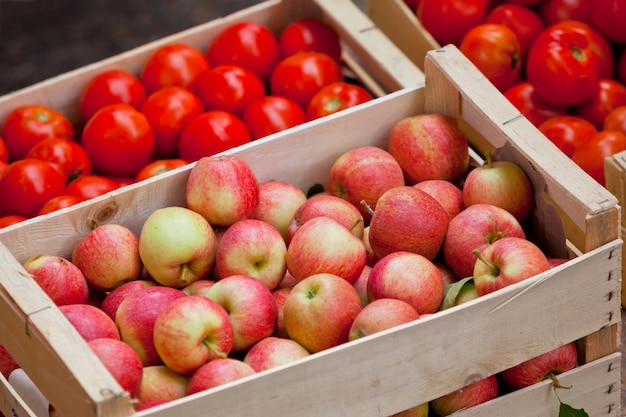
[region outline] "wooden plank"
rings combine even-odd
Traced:
[[[626,151],[623,151],[605,159],[605,169],[606,187],[611,193],[615,195],[618,200],[621,207],[626,207]],[[626,308],[626,280],[622,279],[621,300],[622,306]],[[622,237],[626,232],[626,221],[622,215],[620,223],[621,225]],[[622,260],[623,272],[626,267],[626,248],[624,248],[622,254]]]
[[[21,417],[37,417],[24,400],[19,396],[15,390],[9,383],[7,379],[0,373],[0,412],[5,416],[12,416],[17,415]]]

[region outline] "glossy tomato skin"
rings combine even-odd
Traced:
[[[167,172],[177,168],[183,167],[189,163],[187,161],[179,158],[172,158],[170,159],[163,159],[155,160],[151,162],[141,169],[135,178],[135,182],[141,181]]]
[[[589,99],[573,108],[573,113],[593,123],[598,129],[602,129],[605,119],[613,109],[626,104],[626,86],[618,81],[610,78],[604,78],[599,80],[599,87],[597,92]]]
[[[543,0],[538,6],[539,13],[546,25],[551,25],[561,21],[572,20],[579,21],[587,23],[591,23],[591,14],[594,0]]]
[[[349,83],[343,81],[339,81],[327,85],[323,87],[313,96],[308,105],[306,111],[307,119],[310,120],[316,119],[357,105],[372,100],[373,96],[364,88],[358,85]]]
[[[179,86],[168,86],[160,89],[149,95],[139,110],[146,118],[152,129],[154,137],[154,153],[163,157],[174,157],[178,155],[178,142],[181,132],[192,119],[205,111],[204,105],[198,96],[186,88]]]
[[[564,115],[550,118],[541,123],[537,128],[565,154],[570,158],[574,152],[580,145],[588,140],[591,136],[595,134],[598,130],[592,123],[585,119],[574,115]]]
[[[605,0],[603,1],[594,2],[591,15],[591,22],[596,29],[606,38],[611,41],[620,44],[626,44],[626,25],[623,23],[626,22],[626,0]]]
[[[612,46],[601,34],[590,25],[580,21],[562,21],[564,22],[559,22],[552,26],[554,28],[568,28],[580,33],[586,37],[589,43],[589,47],[596,56],[598,61],[599,68],[598,73],[600,78],[612,78],[614,73],[615,59]]]
[[[626,134],[619,131],[609,130],[600,130],[576,149],[571,158],[576,163],[587,173],[603,186],[605,186],[605,180],[604,159],[618,152],[626,150]]]
[[[547,102],[536,93],[532,84],[527,81],[522,80],[508,89],[504,91],[503,95],[534,125],[537,126],[544,121],[552,117],[562,115],[567,115],[570,109],[566,106],[557,106]]]
[[[30,149],[25,158],[35,158],[50,162],[59,166],[67,184],[81,175],[87,175],[91,174],[92,168],[90,159],[82,145],[76,142],[61,138],[50,138],[39,142]]]
[[[118,69],[113,69],[97,74],[89,80],[81,92],[79,99],[79,104],[81,116],[83,121],[87,122],[95,112],[106,105],[122,103],[128,104],[138,109],[147,97],[146,89],[137,76],[127,71]]]
[[[266,27],[258,23],[245,21],[233,24],[222,31],[212,40],[207,49],[207,55],[212,65],[234,64],[239,65],[253,72],[264,82],[268,81],[273,68],[280,61],[280,49],[277,37]]]
[[[332,26],[318,19],[310,18],[302,18],[291,23],[279,34],[279,44],[282,58],[304,51],[315,51],[325,53],[333,58],[340,64],[342,60],[342,49],[339,35]]]
[[[104,173],[115,175],[129,175],[133,176],[145,165],[149,162],[154,151],[155,141],[152,129],[146,117],[139,111],[127,104],[115,104],[106,106],[97,112],[84,127],[82,137],[83,146],[93,164],[93,168]]]
[[[13,162],[6,168],[0,180],[0,208],[4,213],[20,215],[29,218],[35,216],[43,205],[52,198],[65,192],[65,180],[59,171],[48,162],[33,158],[24,158]]]
[[[0,217],[0,228],[2,228],[7,227],[28,219],[28,218],[23,216],[17,215],[5,215]]]
[[[1,137],[0,140],[0,162],[3,162],[8,163],[10,159],[9,152],[7,147],[4,141]]]
[[[514,32],[508,27],[502,24],[483,23],[469,30],[463,38],[459,49],[500,91],[504,91],[516,83],[520,78],[522,67],[522,61],[520,55],[520,45]]]
[[[250,131],[253,139],[257,139],[298,125],[306,121],[306,117],[304,109],[294,101],[286,97],[269,95],[256,100],[246,109],[243,116],[243,120]]]
[[[241,118],[247,106],[253,101],[266,95],[266,87],[262,80],[255,74],[251,71],[239,65],[226,64],[216,66],[206,73],[201,79],[198,84],[197,93],[207,110],[221,110],[230,112]]]
[[[42,206],[37,215],[42,215],[50,213],[63,208],[69,207],[84,201],[83,199],[77,196],[64,194],[54,197],[49,200]]]
[[[120,188],[119,183],[112,179],[102,175],[94,174],[89,175],[84,175],[78,178],[67,186],[64,194],[75,196],[85,200],[91,199],[117,189]]]
[[[323,53],[310,51],[308,52],[301,52],[285,58],[278,63],[271,74],[270,87],[270,91],[272,95],[279,95],[292,99],[303,108],[307,107],[310,100],[322,87],[330,83],[344,80],[341,68],[334,59]]]
[[[140,75],[140,79],[146,90],[148,95],[163,87],[170,86],[180,86],[188,89],[194,91],[200,76],[211,67],[209,60],[203,52],[190,45],[182,43],[170,43],[162,46],[155,50],[151,56],[145,62]]]
[[[459,46],[462,39],[466,32],[477,25],[482,23],[487,14],[488,6],[487,0],[421,0],[417,8],[416,13],[418,18],[423,25],[440,45],[453,44]]]
[[[38,105],[27,105],[16,108],[9,113],[3,122],[1,135],[9,152],[10,162],[23,158],[31,147],[41,140],[53,137],[59,137],[74,140],[74,134],[73,127],[67,118],[61,113],[46,106]]]
[[[542,19],[533,9],[517,4],[509,4],[505,3],[497,6],[489,12],[485,19],[485,23],[491,23],[502,24],[510,28],[515,34],[518,40],[520,47],[520,55],[522,58],[526,56],[532,44],[537,36],[545,29],[545,25]]]
[[[603,124],[603,129],[608,130],[617,130],[622,132],[626,134],[626,105],[622,105],[617,107],[610,112],[606,117]]]
[[[193,162],[204,156],[210,156],[215,154],[251,142],[251,136],[249,130],[241,119],[231,113],[219,110],[209,110],[194,118],[186,127],[181,134],[179,142],[179,157],[189,162]]]

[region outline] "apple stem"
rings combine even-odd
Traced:
[[[553,384],[555,389],[570,389],[572,388],[571,384],[570,386],[565,386],[561,385],[561,384],[557,377],[553,372],[549,372],[547,376],[552,380]]]
[[[91,224],[92,230],[97,228],[99,225],[99,223],[97,219],[93,218],[91,221]]]
[[[358,225],[364,221],[363,217],[361,216],[358,217],[353,224],[349,229],[351,231]]]
[[[374,211],[371,207],[365,200],[361,200],[360,202],[362,206],[364,206],[367,211],[370,215],[374,215]]]
[[[490,168],[492,168],[492,156],[491,151],[487,151],[485,156],[486,158],[487,167]]]
[[[480,250],[476,249],[475,248],[472,252],[477,258],[488,266],[493,275],[498,275],[499,273],[499,268],[498,268],[492,263],[485,259]]]

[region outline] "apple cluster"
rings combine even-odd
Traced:
[[[147,217],[138,234],[121,224],[97,224],[74,248],[70,260],[56,255],[37,255],[22,265],[53,300],[135,402],[138,411],[202,391],[434,314],[534,276],[566,260],[550,258],[526,236],[524,225],[533,207],[533,184],[518,164],[488,159],[484,164],[471,163],[467,139],[454,120],[438,114],[421,114],[399,120],[389,132],[387,147],[360,146],[338,156],[330,168],[324,191],[307,194],[290,182],[274,180],[259,182],[251,166],[236,155],[203,157],[191,168],[186,184],[186,205],[158,208]],[[573,343],[496,375],[492,375],[445,396],[402,412],[395,416],[428,416],[429,409],[441,416],[495,398],[502,389],[517,389],[542,380],[550,372],[563,372],[576,366],[576,347]],[[19,367],[6,351],[0,358],[4,375]]]

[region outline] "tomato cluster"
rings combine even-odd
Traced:
[[[607,122],[610,113],[612,121],[624,119],[626,100],[626,24],[626,0],[609,0],[598,2],[586,0],[404,0],[412,8],[423,25],[440,44],[454,43],[511,102],[559,148],[601,184],[605,185],[604,158],[626,149],[626,130],[621,122]]]
[[[278,35],[259,23],[245,21],[231,24],[211,40],[204,51],[186,43],[172,42],[158,48],[147,58],[138,74],[117,68],[103,70],[91,78],[83,87],[78,103],[82,121],[72,124],[64,114],[40,104],[26,105],[13,109],[2,123],[0,134],[0,227],[71,205],[214,154],[372,99],[370,92],[344,75],[340,38],[334,28],[321,20],[304,18],[287,25]]]

